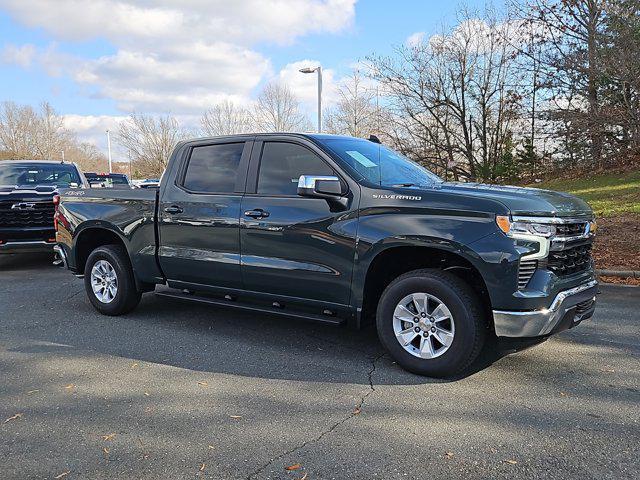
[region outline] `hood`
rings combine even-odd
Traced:
[[[502,186],[474,183],[443,182],[437,185],[436,189],[443,191],[491,199],[504,204],[510,211],[512,215],[548,216],[567,217],[589,217],[593,215],[592,210],[586,202],[579,198],[567,193],[526,187]]]
[[[58,191],[58,187],[50,185],[36,186],[32,185],[26,186],[13,185],[15,186],[0,185],[0,201],[15,200],[23,200],[42,201],[51,199]]]

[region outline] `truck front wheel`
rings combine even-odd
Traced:
[[[404,368],[414,373],[434,377],[450,377],[461,373],[475,361],[484,343],[486,326],[482,308],[473,290],[455,275],[435,269],[420,269],[401,275],[389,284],[383,293],[378,305],[376,322],[379,338],[392,357]]]
[[[126,251],[121,245],[106,245],[95,249],[89,256],[85,265],[84,276],[85,289],[92,305],[102,314],[114,316],[124,314],[134,309],[140,301],[141,293],[137,290],[130,261]]]

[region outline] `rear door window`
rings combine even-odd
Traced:
[[[183,185],[188,191],[204,193],[234,193],[238,176],[238,170],[244,147],[246,142],[234,143],[198,146],[192,148],[185,175]]]

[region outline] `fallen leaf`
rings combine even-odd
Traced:
[[[445,458],[449,459],[453,457],[454,455],[454,453],[452,452],[446,452],[444,456],[445,456]]]
[[[204,471],[206,466],[206,464],[204,463],[202,463],[199,470],[202,471]]]
[[[9,421],[17,419],[23,417],[24,414],[22,413],[16,413],[16,414],[6,419],[4,422],[5,423],[9,422]]]
[[[301,464],[295,464],[293,465],[292,465],[285,467],[285,470],[290,471],[292,471],[297,470],[301,468]]]
[[[560,392],[560,396],[566,396],[568,395],[564,392]]]
[[[214,446],[212,445],[208,445],[209,450],[210,449],[214,449]]]
[[[132,369],[137,367],[140,365],[136,362],[132,363],[130,368],[132,368]]]
[[[303,477],[300,478],[300,480],[304,480],[306,479],[308,474],[306,472],[303,476]]]
[[[241,419],[242,417],[243,416],[234,415],[230,415],[230,418],[235,419]]]
[[[518,463],[516,460],[510,459],[506,459],[508,460],[504,460],[504,462],[509,464],[514,465]]]
[[[103,452],[108,455],[110,452],[109,448],[105,447],[103,447]]]
[[[106,441],[112,440],[116,435],[116,433],[110,433],[112,434],[102,435],[102,439]]]
[[[145,397],[146,396],[150,396],[149,392],[144,392]]]
[[[75,387],[75,385],[73,384],[69,384],[64,387],[64,388],[68,390],[74,389]]]
[[[39,389],[35,389],[35,390],[28,391],[27,394],[28,395],[32,395],[30,394],[36,393],[40,391]]]
[[[198,385],[203,386],[208,386],[208,383],[205,381],[198,381],[198,383],[197,381]]]
[[[70,473],[70,470],[67,470],[54,477],[55,480],[58,480],[66,476]]]
[[[604,368],[606,369],[601,369],[601,372],[610,373],[615,373],[615,371],[616,370],[612,369]]]
[[[359,415],[361,413],[361,409],[360,407],[356,407],[353,412],[354,415]]]

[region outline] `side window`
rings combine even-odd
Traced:
[[[186,189],[197,192],[218,193],[234,193],[239,165],[245,143],[238,143],[198,146],[193,148],[188,163],[183,185]]]
[[[298,182],[300,175],[334,175],[333,171],[323,160],[310,150],[302,146],[290,143],[278,142],[265,142],[263,149],[259,169],[257,193],[272,195],[296,195]]]

